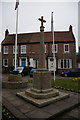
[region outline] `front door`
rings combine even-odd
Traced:
[[[26,65],[26,59],[21,59],[21,66],[25,67]]]

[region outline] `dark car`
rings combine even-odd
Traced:
[[[30,72],[30,77],[33,77],[33,73],[36,72],[36,68],[32,68]]]
[[[61,73],[61,76],[66,77],[79,77],[80,75],[80,68],[76,68],[74,69],[70,69],[67,71]]]
[[[21,74],[22,76],[29,75],[31,70],[33,67],[25,66],[27,67],[17,67],[15,71],[14,69],[12,72],[9,73],[14,74]]]
[[[23,75],[21,76],[29,75],[31,70],[32,70],[33,67],[27,67],[29,66],[25,67],[24,68],[21,74]]]

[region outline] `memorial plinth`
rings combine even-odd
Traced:
[[[35,73],[34,71],[33,78],[33,87],[22,92],[18,93],[17,94],[17,95],[26,100],[30,102],[39,107],[43,107],[44,106],[55,102],[64,98],[69,97],[69,95],[68,94],[64,94],[55,89],[54,90],[51,86],[51,72],[46,69],[45,66],[45,51],[44,47],[45,49],[44,44],[44,29],[43,22],[47,22],[44,20],[43,19],[43,15],[42,17],[38,19],[41,21],[40,34],[40,42],[39,51],[40,49],[39,54],[39,67]]]

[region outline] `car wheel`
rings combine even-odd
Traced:
[[[69,75],[65,74],[63,75],[66,77]]]

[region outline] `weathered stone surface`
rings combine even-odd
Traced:
[[[34,74],[33,79],[34,77],[33,82],[33,88],[40,90],[52,89],[51,88],[51,72],[46,70],[37,70],[37,72],[34,72]]]
[[[20,92],[20,94],[18,91],[17,96],[18,96],[24,99],[25,100],[26,100],[35,105],[38,107],[42,107],[52,103],[54,103],[58,101],[69,97],[69,95],[61,92],[59,92],[59,95],[54,97],[47,98],[43,99],[35,99],[35,98],[25,94],[25,90],[24,92]]]
[[[13,82],[15,82],[22,81],[22,77],[21,74],[16,74],[18,75],[12,74],[11,73],[8,77],[8,81]]]
[[[25,94],[36,99],[42,99],[54,97],[59,95],[59,94],[58,90],[53,89],[52,91],[48,92],[41,92],[39,93],[34,91],[30,89],[29,89],[25,91]]]
[[[25,81],[23,80],[21,75],[20,74],[16,75],[11,74],[8,76],[8,80],[2,82],[2,88],[14,89],[18,89],[27,87],[27,85],[28,81]]]
[[[13,82],[4,81],[3,83],[2,81],[2,87],[4,88],[13,89],[26,88],[27,87],[27,83],[29,83],[25,81]]]

